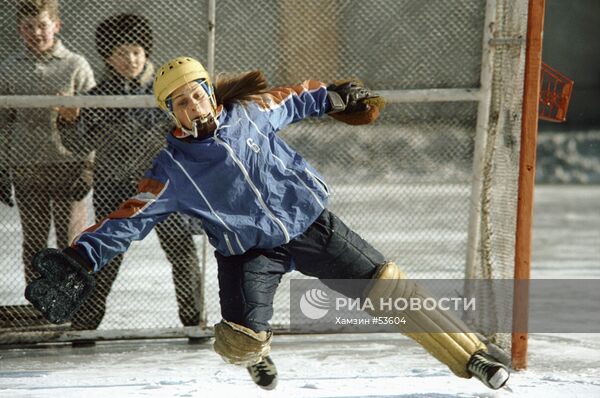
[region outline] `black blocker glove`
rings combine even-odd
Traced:
[[[32,303],[34,307],[40,311],[48,321],[57,324],[63,323],[71,319],[74,314],[93,291],[96,283],[95,278],[91,272],[91,265],[71,247],[61,251],[54,249],[43,249],[35,255],[32,261],[33,267],[41,276],[29,283],[25,290],[25,298]]]

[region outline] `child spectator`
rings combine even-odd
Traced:
[[[79,108],[59,107],[46,109],[38,108],[20,108],[2,112],[2,133],[8,136],[2,141],[11,142],[2,155],[5,168],[3,196],[7,196],[7,177],[11,175],[21,222],[23,239],[22,254],[26,281],[30,282],[35,276],[31,263],[33,255],[47,245],[51,225],[54,221],[58,247],[68,245],[72,238],[88,224],[84,198],[91,189],[91,162],[93,154],[70,152],[64,145],[64,137],[71,133],[79,114]],[[16,10],[18,31],[23,42],[23,47],[0,64],[0,93],[6,95],[75,95],[87,92],[95,85],[93,71],[85,58],[68,50],[57,36],[61,28],[58,0],[23,0],[18,2]],[[3,202],[10,204],[10,197]]]

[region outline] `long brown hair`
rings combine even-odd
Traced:
[[[228,74],[222,74],[218,76],[214,85],[215,93],[217,104],[227,104],[238,101],[244,102],[250,100],[253,95],[261,94],[267,91],[268,85],[267,79],[260,70],[256,70],[234,75]]]

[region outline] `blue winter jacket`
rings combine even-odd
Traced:
[[[98,223],[86,230],[74,240],[72,247],[89,259],[97,272],[115,256],[126,251],[133,240],[142,240],[155,225],[173,212],[180,212],[199,219],[211,244],[224,256],[238,255],[254,248],[273,248],[286,243],[304,232],[327,206],[329,191],[321,176],[296,152],[283,141],[276,133],[287,125],[311,116],[322,116],[329,108],[325,84],[315,81],[306,81],[300,85],[276,88],[265,94],[254,96],[253,100],[242,104],[237,102],[220,108],[217,120],[218,127],[214,135],[203,139],[178,138],[184,134],[178,129],[167,136],[168,146],[157,155],[151,167],[140,182],[138,194],[124,202],[120,208]]]

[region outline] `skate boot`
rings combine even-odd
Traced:
[[[277,370],[274,363],[269,356],[265,356],[261,361],[256,364],[247,367],[247,369],[252,378],[253,381],[260,387],[267,390],[272,390],[276,387],[277,383]]]
[[[467,369],[470,373],[478,378],[488,387],[495,390],[503,387],[509,378],[509,372],[507,367],[488,354],[484,351],[478,351],[471,357],[467,364]]]

